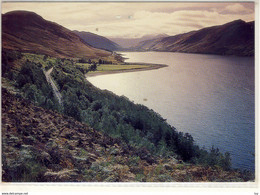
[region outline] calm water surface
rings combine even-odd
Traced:
[[[142,62],[167,64],[168,67],[156,70],[105,75],[88,78],[89,81],[99,88],[109,90],[118,95],[124,95],[136,103],[143,104],[157,112],[179,131],[190,133],[194,138],[195,142],[202,147],[211,148],[213,145],[219,148],[223,153],[227,151],[231,153],[233,167],[238,168],[254,170],[255,127],[254,111],[255,107],[254,100],[254,58],[211,55],[189,54],[161,52],[122,52],[128,58],[127,62]]]

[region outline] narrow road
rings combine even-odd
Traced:
[[[50,83],[53,89],[55,95],[59,102],[59,104],[62,104],[62,97],[59,91],[51,77],[51,75],[50,75],[53,70],[53,67],[47,71],[44,71],[46,78],[48,83]]]

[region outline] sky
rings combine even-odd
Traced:
[[[145,35],[158,34],[163,34],[174,35],[200,29],[206,27],[223,24],[234,20],[241,19],[248,22],[255,20],[254,2],[230,2],[226,3],[200,2],[59,2],[2,2],[2,14],[14,10],[23,10],[32,11],[38,14],[47,20],[55,22],[71,30],[85,31],[95,33],[105,37],[132,38],[138,38]]]

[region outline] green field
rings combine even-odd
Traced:
[[[97,71],[94,72],[97,72],[112,71],[124,70],[137,69],[141,69],[151,67],[148,65],[123,65],[125,64],[114,65],[108,64],[110,65],[106,64],[102,64],[97,66]]]

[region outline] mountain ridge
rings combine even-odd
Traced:
[[[222,25],[207,27],[199,30],[162,38],[149,40],[141,42],[133,49],[139,51],[167,51],[174,52],[195,53],[212,54],[227,55],[254,56],[254,21],[249,22],[245,22],[242,20],[236,20]]]
[[[88,57],[86,58],[105,57],[111,55],[111,52],[106,51],[98,49],[86,44],[83,40],[68,29],[58,24],[44,19],[36,13],[27,11],[13,11],[3,14],[2,15],[2,48],[7,49],[22,51],[22,52],[37,53],[48,55],[55,57],[68,58],[77,58]]]
[[[122,50],[121,46],[105,37],[98,35],[94,33],[89,32],[81,31],[74,30],[73,32],[79,36],[83,41],[89,45],[93,46],[93,47],[110,51]]]

